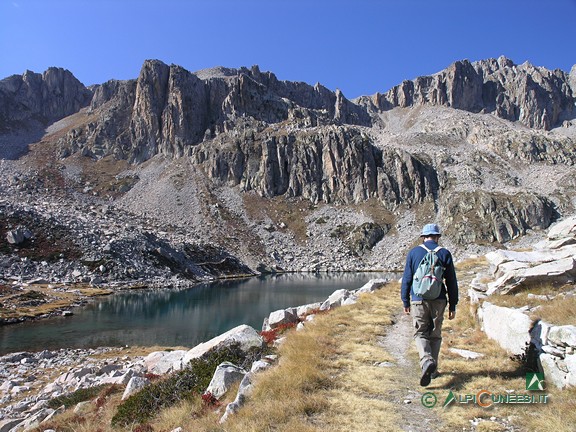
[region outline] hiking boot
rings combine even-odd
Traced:
[[[429,385],[431,380],[431,376],[436,370],[436,363],[432,360],[427,360],[424,364],[422,369],[422,373],[420,381],[420,385],[425,387]]]
[[[432,380],[437,378],[441,376],[441,374],[437,369],[431,374],[431,378]]]

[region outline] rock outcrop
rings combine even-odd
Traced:
[[[27,129],[37,125],[46,126],[55,121],[75,113],[89,104],[92,97],[92,92],[76,79],[71,72],[61,68],[50,68],[42,74],[26,71],[22,76],[14,75],[0,81],[0,134],[17,131],[22,128]]]
[[[362,98],[363,103],[372,104],[380,110],[388,110],[394,107],[406,107],[425,104],[450,107],[477,113],[493,113],[503,119],[520,122],[528,127],[548,130],[560,124],[565,120],[574,118],[574,107],[575,95],[571,81],[571,75],[559,70],[551,71],[541,67],[536,67],[527,62],[518,66],[504,56],[499,58],[472,62],[467,60],[457,61],[448,68],[434,75],[419,77],[411,81],[406,81],[383,94],[377,94],[370,98]]]
[[[545,380],[558,388],[563,388],[576,385],[576,325],[553,325],[541,320],[534,321],[527,313],[526,308],[512,308],[496,306],[485,300],[478,310],[478,317],[482,329],[488,337],[496,341],[499,345],[518,358],[528,363],[530,367],[535,368],[544,373]]]
[[[545,197],[534,194],[522,193],[511,195],[478,190],[474,192],[456,192],[443,197],[440,207],[441,220],[445,221],[449,234],[459,243],[491,243],[495,242],[504,243],[525,234],[527,229],[546,229],[557,216],[554,203]]]
[[[508,351],[544,373],[546,379],[557,387],[576,386],[576,327],[572,325],[554,325],[538,318],[538,306],[515,308],[496,306],[490,299],[497,295],[515,294],[523,290],[530,290],[533,286],[573,284],[576,277],[576,217],[572,216],[553,225],[548,231],[548,238],[534,245],[532,250],[522,251],[498,250],[488,253],[486,257],[490,265],[489,275],[479,274],[472,284],[469,294],[471,301],[480,303],[476,313],[483,331]],[[576,293],[573,289],[569,291],[555,292],[551,289],[549,295],[528,293],[527,299],[537,300],[543,305],[552,300],[572,301]]]
[[[537,365],[539,370],[543,372],[546,379],[558,388],[572,387],[576,386],[576,326],[572,325],[557,326],[551,325],[543,321],[538,321],[533,327],[531,331],[531,341],[534,352],[537,357]]]
[[[215,140],[205,145],[200,145],[192,150],[191,158],[204,169],[209,178],[234,186],[238,185],[245,191],[255,190],[260,196],[271,197],[282,195],[293,197],[300,196],[316,203],[320,201],[345,203],[360,202],[375,197],[391,209],[402,202],[415,203],[431,200],[438,193],[439,183],[436,172],[429,161],[400,150],[377,148],[366,135],[356,129],[343,127],[330,127],[289,133],[282,132],[264,136],[246,135],[231,142]]]
[[[138,78],[126,81],[111,81],[90,88],[90,106],[50,126],[24,165],[42,166],[54,151],[53,170],[35,170],[0,180],[1,185],[26,207],[40,193],[48,203],[55,192],[115,208],[118,215],[126,210],[148,222],[153,215],[156,231],[179,232],[180,246],[169,240],[139,236],[109,245],[112,253],[134,257],[135,251],[145,251],[146,261],[137,256],[136,266],[126,266],[134,275],[149,276],[163,266],[163,276],[199,274],[189,258],[190,244],[213,244],[230,258],[198,260],[228,266],[233,256],[251,268],[266,271],[307,271],[397,268],[401,263],[410,228],[436,218],[456,246],[509,242],[527,233],[543,229],[576,205],[571,198],[576,186],[571,170],[575,163],[576,145],[568,107],[574,106],[570,74],[515,64],[503,58],[473,63],[461,61],[432,77],[421,77],[400,92],[398,88],[378,97],[348,101],[340,91],[331,91],[321,86],[280,80],[257,67],[233,69],[219,68],[195,72],[154,60],[145,61]],[[5,155],[3,145],[13,146],[9,158],[17,158],[23,149],[0,135],[0,156]],[[114,264],[110,271],[85,277],[116,277]],[[11,267],[38,267],[35,262],[21,263],[11,260]],[[565,117],[567,124],[550,132],[542,130],[557,125]],[[103,212],[97,225],[106,224],[111,215]],[[101,249],[96,233],[85,233]],[[87,273],[85,269],[75,268],[65,273]],[[95,253],[95,258],[108,259],[108,254]]]
[[[532,250],[520,251],[515,251],[499,249],[485,255],[490,266],[490,276],[493,280],[483,285],[478,285],[476,289],[489,295],[496,294],[511,294],[523,289],[529,288],[541,283],[560,284],[576,281],[576,217],[572,216],[552,225],[548,231],[548,238],[538,243],[534,244]]]
[[[478,309],[477,314],[481,327],[488,337],[495,340],[504,348],[509,352],[517,356],[521,356],[527,353],[530,342],[530,331],[533,325],[532,319],[521,310],[503,307],[494,305],[488,301],[484,301]]]
[[[347,100],[340,91],[332,92],[318,84],[313,87],[303,83],[280,81],[270,72],[261,72],[257,66],[235,70],[222,68],[212,73],[192,73],[176,65],[169,66],[157,60],[146,61],[137,80],[122,82],[112,81],[96,88],[90,110],[95,111],[114,99],[115,110],[106,116],[105,128],[93,125],[64,139],[65,152],[81,149],[87,154],[102,157],[102,143],[107,143],[108,152],[135,162],[141,162],[157,154],[179,157],[188,153],[190,147],[224,132],[238,127],[256,129],[285,122],[296,128],[307,128],[329,124],[371,126],[375,115],[395,107],[406,107],[424,104],[443,106],[479,113],[493,113],[502,118],[513,121],[519,121],[529,127],[548,130],[574,117],[574,95],[570,83],[570,75],[559,70],[553,71],[532,66],[528,63],[518,66],[508,59],[502,58],[471,63],[466,60],[457,62],[434,76],[420,77],[413,81],[406,81],[383,94],[359,98],[356,104]],[[121,130],[116,126],[122,124]]]
[[[4,279],[19,283],[42,279],[49,283],[90,283],[94,285],[152,284],[165,285],[168,279],[178,283],[173,277],[182,278],[183,283],[241,274],[250,275],[255,273],[236,257],[221,248],[206,244],[183,242],[167,235],[163,238],[146,230],[142,223],[130,218],[118,215],[113,223],[103,217],[107,213],[111,216],[111,209],[107,206],[97,209],[73,206],[51,206],[41,205],[23,208],[0,201],[1,238],[0,249],[0,267]],[[34,228],[21,227],[20,223]]]
[[[356,204],[374,199],[392,212],[400,206],[430,205],[459,244],[506,242],[523,235],[529,230],[546,228],[557,216],[557,202],[537,193],[523,193],[519,180],[504,166],[494,169],[496,164],[529,162],[573,166],[576,143],[570,136],[549,135],[511,128],[491,133],[486,123],[458,124],[451,130],[432,124],[405,139],[413,140],[412,147],[401,145],[402,139],[387,134],[379,116],[395,107],[442,106],[478,113],[492,113],[507,120],[518,121],[532,128],[549,129],[573,115],[574,100],[568,74],[527,65],[518,66],[506,58],[471,63],[464,60],[433,76],[406,82],[382,95],[350,101],[338,91],[332,92],[318,85],[280,81],[271,73],[259,71],[258,67],[235,69],[220,68],[192,73],[181,67],[151,60],[145,62],[138,79],[124,82],[111,81],[95,88],[87,124],[72,129],[60,142],[62,158],[78,152],[97,159],[108,155],[138,163],[159,155],[175,158],[187,157],[214,185],[239,188],[242,192],[254,192],[263,197],[305,198],[313,203]],[[358,255],[370,250],[390,229],[383,224],[383,231],[373,230],[366,245],[355,244],[349,247]],[[476,153],[464,160],[452,154],[449,146],[467,142],[477,147]],[[479,187],[473,192],[459,191],[458,185],[467,182]],[[513,190],[497,191],[490,183],[499,183]],[[431,144],[438,148],[429,153]]]

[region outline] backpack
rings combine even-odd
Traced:
[[[427,252],[425,256],[422,259],[413,277],[412,287],[414,295],[421,297],[427,300],[431,300],[435,299],[440,295],[443,282],[442,279],[445,268],[442,265],[436,253],[441,249],[440,245],[433,250],[428,249],[424,244],[419,245],[424,248]]]

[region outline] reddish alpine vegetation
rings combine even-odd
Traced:
[[[206,392],[201,395],[204,407],[208,408],[221,406],[220,405],[220,403],[216,397],[210,392]]]
[[[298,323],[284,323],[286,324],[281,324],[274,328],[270,330],[265,330],[260,332],[260,335],[263,339],[265,343],[269,345],[273,343],[278,337],[281,334],[287,330],[295,327]]]

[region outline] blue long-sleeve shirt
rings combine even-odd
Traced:
[[[451,253],[447,249],[443,248],[436,253],[445,270],[443,276],[444,281],[441,292],[437,299],[447,299],[449,304],[449,311],[455,311],[458,300],[458,287],[454,265]],[[412,249],[408,254],[406,259],[406,263],[402,279],[401,290],[401,298],[405,308],[410,307],[410,302],[423,300],[422,298],[414,294],[412,290],[412,285],[413,277],[422,259],[428,253],[423,247],[419,246]],[[424,244],[428,249],[433,250],[439,245],[435,242],[428,239]]]

